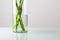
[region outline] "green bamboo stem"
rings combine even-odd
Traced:
[[[18,24],[19,26],[19,23],[23,32],[27,32],[26,31],[24,27],[24,24],[21,16],[22,14],[22,9],[23,1],[25,0],[20,0],[20,2],[19,7],[17,1],[17,0],[16,1],[16,5],[17,11],[16,20],[15,29],[17,33]]]
[[[26,31],[24,27],[24,25],[21,15],[20,17],[20,23],[21,27],[24,32]]]

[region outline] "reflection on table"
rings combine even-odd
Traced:
[[[27,40],[27,33],[15,33],[11,36],[13,36],[13,40]]]

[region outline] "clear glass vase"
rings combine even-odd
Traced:
[[[25,11],[26,11],[24,7],[23,6],[24,0],[14,0],[13,3],[13,19],[14,17],[13,21],[14,19],[13,24],[13,32],[19,33],[23,33],[27,32],[28,19],[28,16]]]

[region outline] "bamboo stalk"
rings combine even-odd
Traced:
[[[21,15],[22,15],[22,11],[23,1],[25,0],[20,0],[19,5],[19,7],[17,1],[17,0],[16,1],[16,7],[18,12],[17,13],[16,17],[16,21],[15,28],[17,33],[18,24],[19,26],[19,23],[23,32],[27,32],[26,31],[24,27],[24,25]]]

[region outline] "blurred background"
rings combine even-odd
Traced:
[[[60,0],[27,0],[27,4],[26,7],[27,5],[26,11],[27,9],[28,19],[28,27],[34,28],[47,29],[60,29]],[[13,14],[12,16],[13,12],[13,8],[12,10],[13,6],[12,7],[13,3],[13,0],[0,0],[0,27],[12,27],[13,21]]]

